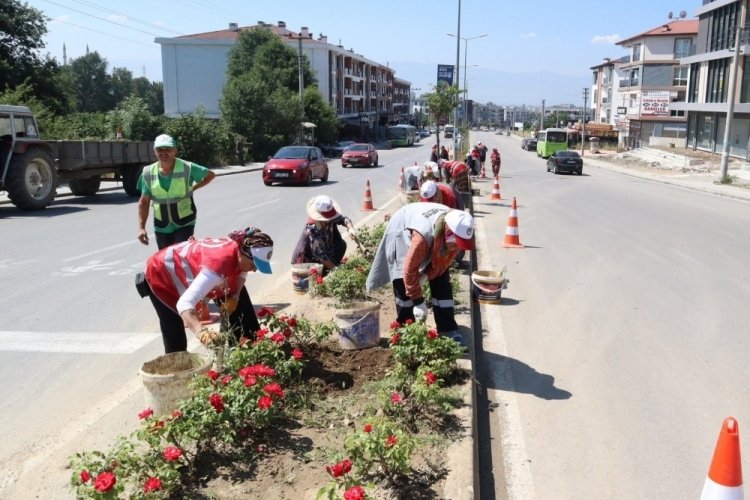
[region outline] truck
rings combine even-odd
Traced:
[[[102,182],[121,182],[124,190],[130,196],[139,196],[138,180],[144,166],[156,161],[152,141],[42,140],[33,112],[26,106],[0,105],[0,191],[6,191],[11,202],[21,210],[40,210],[46,208],[53,200],[59,185],[66,182],[73,196],[93,196],[98,192]]]

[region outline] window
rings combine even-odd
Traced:
[[[630,80],[630,86],[638,86],[639,84],[640,68],[635,68],[637,69],[632,69],[629,74]]]
[[[690,66],[689,84],[688,93],[688,102],[698,102],[699,96],[699,83],[700,67],[700,63],[695,63]]]
[[[734,47],[735,32],[738,21],[738,13],[740,2],[735,2],[718,9],[711,13],[709,32],[709,51],[713,52],[719,50],[730,49]]]
[[[674,70],[672,85],[675,86],[686,86],[688,79],[688,66],[681,66],[679,67],[675,67]]]
[[[692,44],[692,40],[689,38],[677,38],[675,40],[674,57],[677,59],[683,58],[689,56]]]
[[[709,61],[708,68],[708,73],[706,93],[705,97],[707,103],[721,103],[726,102],[726,82],[728,82],[729,68],[729,58]]]
[[[633,62],[638,61],[641,59],[641,43],[633,45],[632,50],[632,60]]]

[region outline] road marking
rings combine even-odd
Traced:
[[[96,250],[83,254],[76,256],[70,257],[62,260],[62,262],[67,262],[71,261],[76,260],[98,254],[104,252],[108,252],[113,249],[133,244],[138,241],[134,239],[131,241],[129,241],[108,247]]]
[[[161,337],[161,333],[114,333],[92,332],[44,332],[0,331],[0,352],[34,352],[57,353],[94,354],[130,354],[140,349],[156,339]]]
[[[508,500],[534,499],[534,484],[525,443],[516,393],[502,325],[499,306],[480,304],[483,325],[492,325],[492,335],[483,339],[485,351],[497,354],[501,359],[491,371],[494,379],[491,385],[505,390],[488,390],[488,397],[498,404],[499,430]],[[491,269],[492,263],[488,260],[490,255],[497,255],[497,252],[489,252],[483,218],[475,218],[476,224],[475,237],[477,244],[481,249],[480,254],[487,257],[478,262],[478,269]]]
[[[281,201],[281,199],[275,199],[265,202],[243,208],[237,210],[238,213],[259,208],[263,206],[272,204]]]

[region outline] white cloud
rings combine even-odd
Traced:
[[[611,35],[597,35],[592,38],[592,44],[615,44],[621,40],[620,34],[613,34]]]
[[[533,38],[537,37],[537,34],[533,32],[529,32],[529,33],[522,34],[522,37],[525,38]]]

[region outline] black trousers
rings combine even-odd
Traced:
[[[454,304],[452,294],[452,287],[450,281],[450,271],[448,268],[444,273],[438,276],[429,282],[430,291],[432,296],[432,305],[433,313],[438,333],[443,334],[449,333],[457,331],[458,327],[454,315]],[[397,321],[403,325],[408,319],[415,320],[413,312],[414,303],[406,293],[404,282],[401,277],[392,281],[396,305]]]
[[[187,350],[187,339],[184,322],[177,312],[167,306],[157,298],[149,288],[149,296],[159,318],[160,326],[165,352],[167,353]],[[243,287],[239,295],[238,307],[227,319],[224,314],[221,319],[221,329],[232,333],[237,341],[244,335],[254,340],[255,333],[260,327],[254,308],[247,290]],[[217,305],[221,304],[224,300],[217,300]]]
[[[182,227],[171,233],[165,233],[155,232],[156,243],[159,250],[176,243],[187,241],[194,235],[195,225],[191,225]]]

